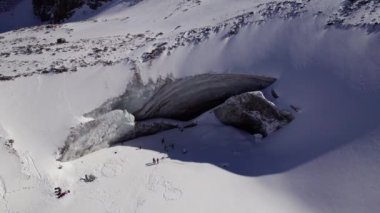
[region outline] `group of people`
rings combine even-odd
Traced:
[[[159,164],[159,158],[153,158],[153,164]]]
[[[62,191],[63,190],[59,187],[55,187],[54,189],[56,197],[59,199],[70,193],[70,190]]]

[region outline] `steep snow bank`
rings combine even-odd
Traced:
[[[129,77],[128,66],[123,65],[110,68],[99,67],[94,70],[84,70],[81,72],[68,74],[44,76],[37,76],[26,78],[21,78],[16,81],[2,82],[0,85],[0,94],[6,101],[0,101],[0,111],[1,123],[7,131],[10,138],[15,140],[14,146],[18,151],[20,155],[31,153],[37,167],[41,168],[41,172],[48,172],[48,168],[56,167],[55,158],[54,154],[63,144],[69,132],[69,128],[81,122],[83,114],[93,109],[110,97],[116,96],[122,93],[125,89]]]

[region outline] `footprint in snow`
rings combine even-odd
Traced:
[[[155,192],[162,193],[162,197],[166,200],[168,201],[172,201],[177,200],[181,198],[183,193],[181,189],[177,187],[175,187],[173,183],[171,181],[165,180],[165,178],[161,176],[161,177],[150,174],[148,182],[147,187],[150,191]]]
[[[101,172],[102,176],[107,177],[114,177],[119,174],[121,173],[122,169],[122,165],[121,165],[117,162],[108,162],[104,164],[101,170]]]
[[[162,185],[163,185],[165,189],[163,194],[163,198],[168,201],[172,201],[180,199],[182,196],[182,190],[174,186],[173,185],[170,181],[164,181]]]
[[[6,191],[6,187],[2,177],[0,177],[0,199],[5,200]]]

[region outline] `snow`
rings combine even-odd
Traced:
[[[0,56],[0,74],[11,76],[21,75],[13,80],[0,82],[0,137],[14,140],[14,151],[0,143],[0,212],[100,212],[267,212],[271,213],[282,212],[375,212],[379,210],[380,174],[379,166],[380,116],[380,75],[378,71],[380,54],[380,38],[378,32],[368,33],[362,28],[326,28],[326,22],[339,8],[341,1],[311,1],[306,6],[309,12],[289,19],[267,18],[262,24],[251,23],[242,27],[236,35],[225,37],[230,28],[222,28],[197,44],[188,43],[147,63],[142,63],[139,57],[157,42],[173,43],[178,34],[192,29],[218,25],[229,19],[250,11],[258,12],[257,5],[268,1],[239,0],[238,3],[225,0],[202,0],[200,6],[193,1],[155,0],[144,0],[133,6],[114,3],[89,19],[65,24],[53,29],[39,26],[0,34],[0,52],[10,52],[13,47],[39,43],[47,46],[63,36],[69,42],[61,46],[69,49],[71,44],[78,44],[79,48],[60,53],[54,49],[41,54]],[[83,116],[111,98],[121,95],[125,90],[136,69],[141,73],[144,80],[170,75],[181,77],[204,73],[240,73],[271,76],[278,79],[274,85],[262,93],[275,104],[292,111],[290,105],[301,108],[293,122],[260,142],[253,136],[219,123],[212,114],[206,113],[197,118],[198,126],[180,131],[176,129],[127,142],[122,145],[98,151],[71,162],[56,162],[56,153],[63,144],[72,127],[87,121]],[[44,68],[62,59],[64,66],[77,64],[69,59],[81,57],[90,65],[83,67],[77,66],[77,72],[43,74],[36,71],[35,63]],[[119,61],[110,65],[94,64],[98,59],[87,55],[95,47],[126,44],[115,51],[100,55],[101,59]],[[54,198],[53,190],[56,186],[71,190],[70,194],[61,199]],[[93,183],[85,183],[78,180],[86,174],[93,174],[98,177]],[[174,143],[175,147],[166,153],[160,141],[164,137],[168,144]],[[8,13],[0,14],[0,29],[10,29],[2,17],[11,17]],[[280,97],[274,100],[270,98],[270,88],[274,88]],[[148,166],[153,158],[162,158],[158,165]],[[164,33],[154,41],[146,41],[146,37],[153,37],[160,32]],[[144,39],[135,35],[144,33]],[[314,15],[321,10],[323,15]],[[360,24],[369,21],[366,17]],[[32,76],[21,76],[35,72]],[[359,9],[358,14],[367,12]],[[189,151],[183,155],[182,149]],[[125,38],[130,32],[130,39]]]

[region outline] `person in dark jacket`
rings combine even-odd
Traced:
[[[69,193],[70,193],[70,190],[68,190],[66,191],[61,193],[56,197],[59,199],[63,197]]]
[[[62,193],[62,189],[59,187],[55,187],[54,190],[56,196],[60,195]]]

